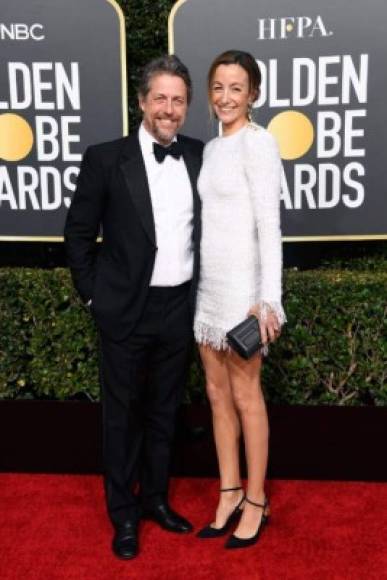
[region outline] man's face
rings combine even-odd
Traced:
[[[188,107],[187,92],[186,86],[182,78],[172,75],[164,73],[160,73],[152,77],[150,81],[148,94],[145,97],[139,96],[139,104],[143,114],[143,118],[144,126],[161,145],[168,145],[172,140],[184,123]]]

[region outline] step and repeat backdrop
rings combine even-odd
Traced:
[[[125,42],[125,27],[122,13],[114,0],[1,0],[0,25],[0,240],[61,240],[66,213],[71,201],[83,152],[89,144],[117,138],[127,133],[127,116]]]
[[[385,30],[387,19],[387,2],[383,0],[339,0],[335,1],[299,0],[244,0],[238,3],[225,0],[181,0],[173,7],[169,22],[169,50],[180,57],[190,69],[194,84],[194,99],[185,129],[187,133],[205,140],[217,135],[219,128],[209,117],[206,89],[206,75],[212,60],[220,53],[229,49],[240,49],[250,52],[259,63],[263,79],[260,96],[254,107],[254,120],[274,134],[278,141],[283,161],[282,205],[284,239],[288,241],[350,239],[387,239],[387,116],[385,102],[387,91],[387,37]]]
[[[235,47],[251,52],[259,63],[263,78],[261,94],[254,107],[254,120],[274,133],[279,143],[284,168],[282,194],[284,240],[387,239],[387,184],[386,171],[387,131],[385,99],[387,92],[387,69],[385,65],[387,8],[385,0],[321,2],[314,0],[294,0],[285,4],[280,0],[245,0],[239,3],[223,0],[179,0],[170,14],[169,31],[170,50],[180,56],[190,69],[194,83],[194,98],[184,132],[206,140],[218,134],[218,126],[209,118],[205,78],[211,61],[222,51]],[[127,133],[127,115],[124,17],[117,4],[112,0],[1,0],[0,39],[0,240],[61,240],[64,221],[74,191],[82,154],[89,144],[119,137]]]

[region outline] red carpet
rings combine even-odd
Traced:
[[[156,580],[232,580],[380,580],[387,579],[387,485],[366,483],[283,481],[271,481],[268,485],[273,514],[271,522],[257,545],[249,549],[230,552],[223,550],[224,539],[201,541],[192,535],[182,537],[162,531],[153,522],[145,522],[141,528],[141,555],[135,560],[122,563],[110,553],[111,529],[105,514],[101,478],[95,476],[16,475],[3,473],[0,477],[0,580],[118,580],[123,579]],[[172,505],[192,520],[197,527],[207,522],[211,516],[217,493],[217,481],[211,480],[179,479],[172,483]]]

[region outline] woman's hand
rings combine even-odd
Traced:
[[[258,304],[249,309],[248,315],[253,315],[257,318],[259,323],[262,343],[265,345],[269,342],[274,342],[279,336],[281,332],[281,327],[279,323],[278,319],[274,311],[268,307],[264,307],[264,309]]]

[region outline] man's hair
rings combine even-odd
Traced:
[[[163,55],[152,60],[143,69],[139,84],[138,92],[141,97],[145,98],[150,89],[150,81],[156,76],[162,74],[167,74],[179,77],[184,81],[187,91],[187,100],[190,104],[192,97],[192,81],[187,67],[181,62],[179,58],[174,55]]]

